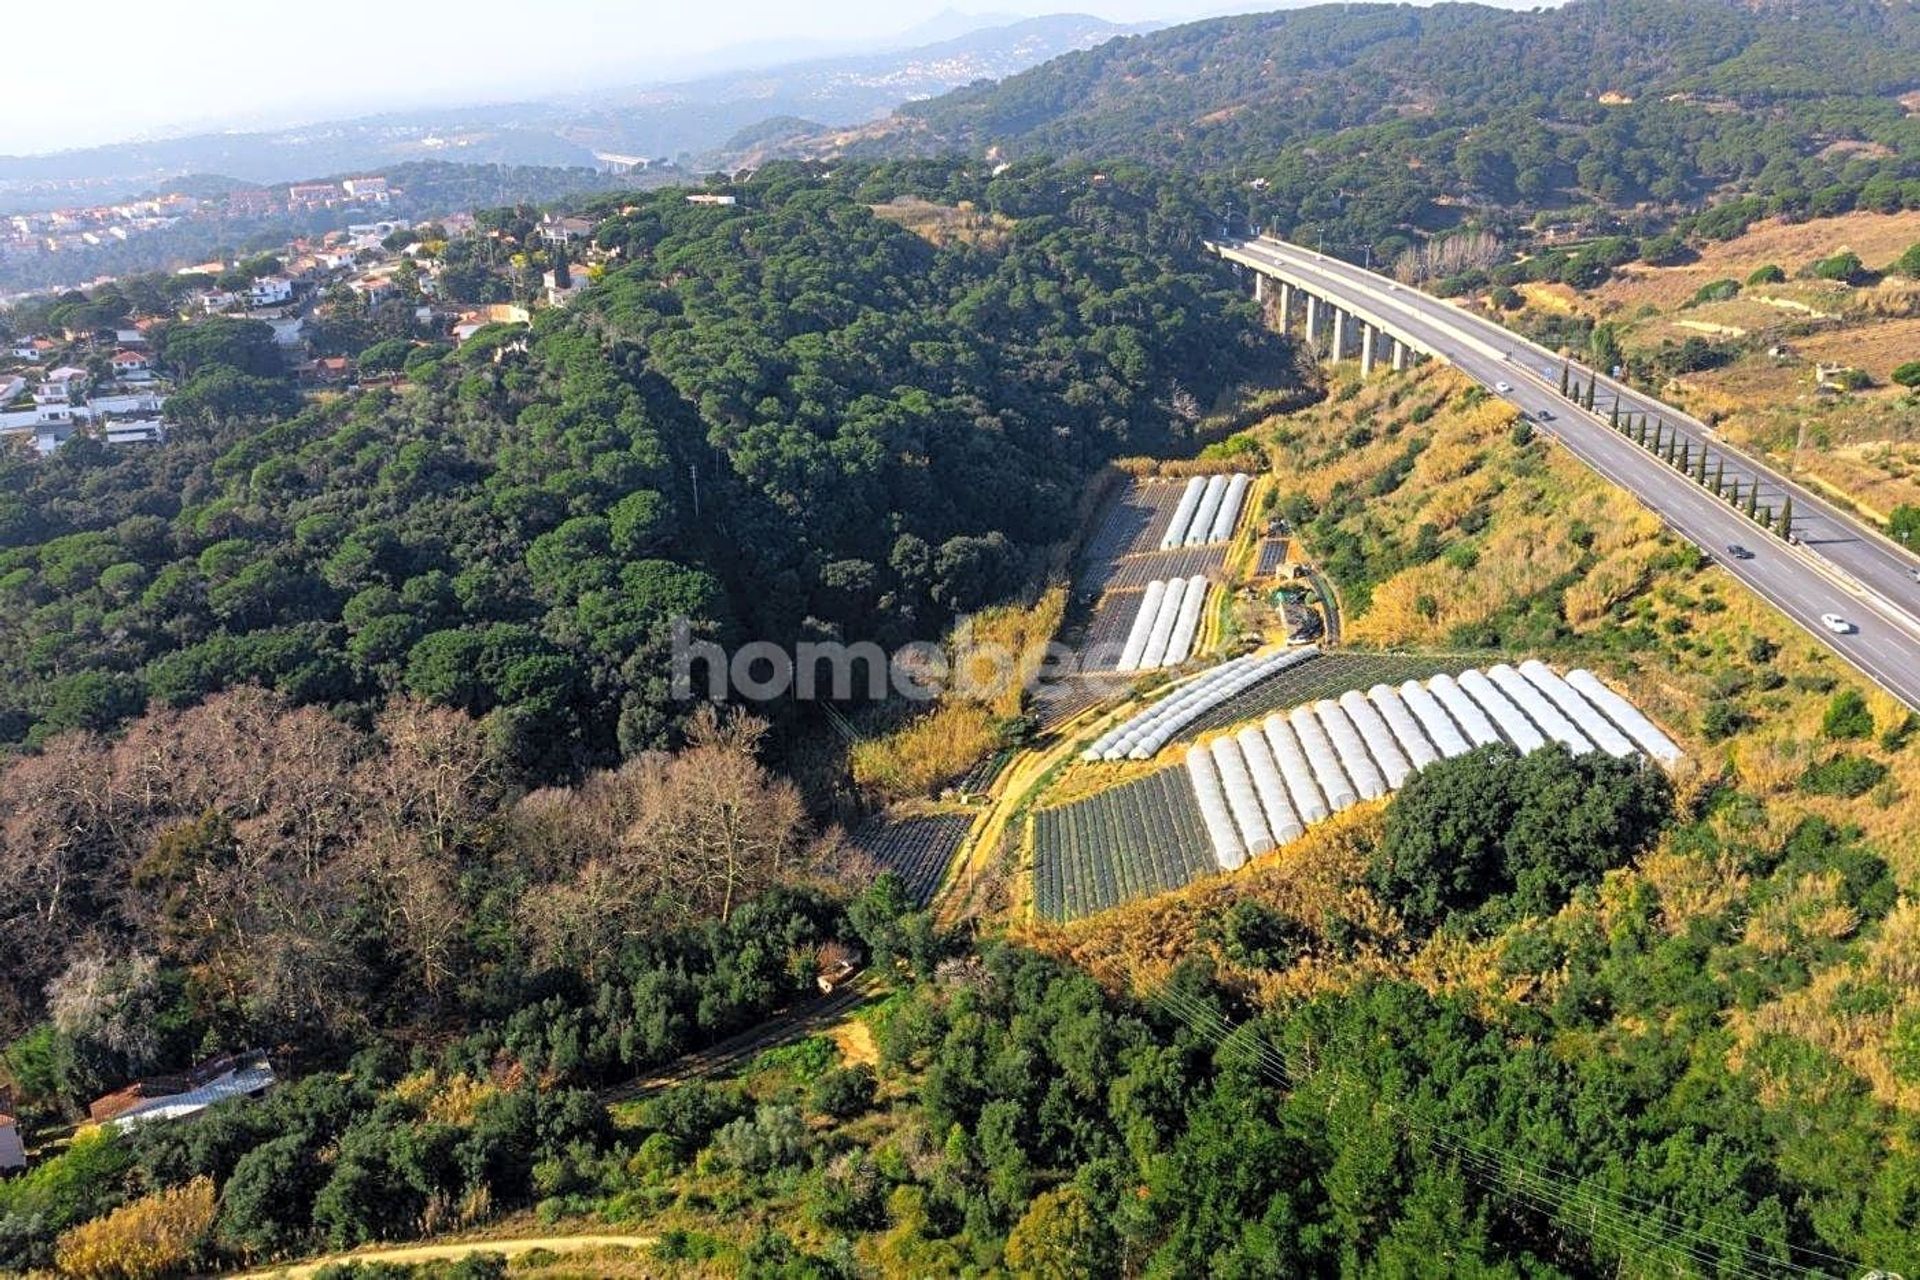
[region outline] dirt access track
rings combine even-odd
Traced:
[[[564,1235],[496,1240],[479,1239],[455,1243],[406,1246],[333,1255],[279,1268],[243,1273],[243,1280],[265,1280],[281,1276],[289,1280],[303,1280],[329,1265],[345,1262],[407,1264],[456,1260],[477,1254],[495,1253],[511,1257],[538,1249],[561,1253],[603,1248],[643,1249],[655,1244],[658,1237],[634,1235]]]

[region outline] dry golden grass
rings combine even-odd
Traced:
[[[1276,853],[1257,859],[1235,875],[1206,878],[1175,892],[1131,903],[1062,927],[1032,922],[1015,931],[1023,941],[1084,968],[1109,987],[1143,989],[1157,984],[1184,958],[1203,948],[1208,925],[1237,900],[1255,900],[1318,936],[1330,913],[1344,914],[1385,937],[1398,933],[1397,925],[1356,885],[1378,836],[1382,804],[1362,805],[1331,818]],[[1351,963],[1359,969],[1313,964],[1276,977],[1299,995],[1350,979],[1357,971],[1388,972],[1384,958],[1370,953]]]
[[[909,196],[900,196],[890,203],[871,206],[877,216],[901,226],[937,246],[955,243],[967,243],[991,249],[1003,246],[1014,223],[1003,215],[981,211],[969,202],[948,206]]]
[[[1762,265],[1778,265],[1790,275],[1811,263],[1849,247],[1871,268],[1882,268],[1920,238],[1920,210],[1892,214],[1857,213],[1797,223],[1770,222],[1758,224],[1736,240],[1703,245],[1697,261],[1668,268],[1633,264],[1591,295],[1605,309],[1628,313],[1645,304],[1670,312],[1709,282],[1727,277],[1743,281]]]

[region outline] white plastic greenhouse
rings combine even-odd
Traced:
[[[1482,709],[1466,693],[1452,676],[1442,673],[1430,678],[1427,688],[1457,723],[1473,747],[1497,744],[1502,741],[1498,730]]]
[[[1570,719],[1599,748],[1615,758],[1623,758],[1636,752],[1631,741],[1562,677],[1537,659],[1530,659],[1520,665],[1519,672]]]
[[[1499,690],[1485,674],[1477,670],[1467,670],[1458,679],[1459,686],[1494,722],[1511,745],[1523,755],[1544,747],[1546,739],[1519,708]]]
[[[1245,474],[1233,474],[1230,479],[1219,509],[1208,532],[1207,542],[1219,542],[1231,539],[1251,482],[1251,477]]]
[[[1207,479],[1203,476],[1195,476],[1188,481],[1160,543],[1160,550],[1172,550],[1184,545],[1186,535],[1206,487]]]
[[[1209,478],[1184,540],[1184,545],[1193,546],[1206,543],[1214,521],[1220,510],[1230,483],[1227,475],[1216,475]]]
[[[1213,849],[1215,860],[1222,870],[1236,870],[1246,862],[1246,852],[1239,839],[1211,753],[1204,746],[1196,745],[1187,752],[1186,764],[1201,815]]]
[[[1255,856],[1271,850],[1275,843],[1248,768],[1236,741],[1231,737],[1221,737],[1211,743],[1210,748],[1228,805],[1248,855]]]
[[[1288,720],[1311,766],[1314,778],[1333,811],[1342,811],[1358,802],[1359,795],[1340,763],[1339,756],[1312,705],[1304,704],[1292,710]]]
[[[1314,772],[1298,737],[1284,716],[1276,713],[1268,717],[1262,726],[1275,762],[1287,787],[1294,811],[1305,825],[1310,825],[1327,817],[1330,811],[1314,776]]]
[[[1665,765],[1672,766],[1684,757],[1676,744],[1626,699],[1607,686],[1592,673],[1584,669],[1577,669],[1566,674],[1566,682],[1605,714],[1647,754]]]
[[[1176,579],[1168,582],[1140,660],[1141,669],[1150,670],[1164,665],[1165,656],[1188,584],[1186,579]]]
[[[1549,738],[1565,746],[1574,754],[1584,754],[1594,750],[1592,742],[1532,684],[1510,666],[1504,663],[1488,668],[1487,677]]]
[[[1117,665],[1118,671],[1129,672],[1138,670],[1152,628],[1167,589],[1166,581],[1155,580],[1149,582],[1142,595],[1138,610],[1132,623]]]
[[[1434,694],[1414,680],[1408,680],[1402,684],[1398,692],[1443,757],[1452,758],[1471,750],[1472,746]]]
[[[1388,727],[1414,769],[1421,770],[1439,760],[1440,754],[1396,690],[1386,684],[1377,684],[1368,691],[1367,697]]]
[[[1102,734],[1081,754],[1084,760],[1148,759],[1166,745],[1173,736],[1215,707],[1260,682],[1319,653],[1315,646],[1305,646],[1264,655],[1247,655],[1219,665],[1201,674],[1163,699]]]
[[[1508,742],[1524,755],[1557,741],[1579,751],[1603,750],[1619,758],[1641,752],[1669,766],[1683,758],[1679,747],[1632,704],[1584,669],[1561,675],[1531,659],[1516,668],[1504,664],[1392,686],[1383,684],[1296,706],[1187,749],[1184,762],[1214,859],[1223,870],[1236,870],[1252,857],[1295,839],[1330,814],[1395,791],[1417,771],[1484,745]],[[1151,709],[1104,734],[1083,754],[1086,759],[1150,758],[1183,728],[1249,686],[1315,652],[1305,649],[1236,659],[1215,668]]]
[[[1389,789],[1378,767],[1374,764],[1358,731],[1338,702],[1331,699],[1322,699],[1314,704],[1313,709],[1334,749],[1344,770],[1361,798],[1371,800],[1383,796]]]
[[[1161,666],[1175,666],[1185,662],[1191,653],[1209,591],[1209,583],[1205,575],[1195,575],[1186,580],[1185,590]]]
[[[1238,732],[1233,739],[1245,763],[1266,818],[1268,827],[1277,843],[1284,843],[1298,837],[1305,829],[1294,810],[1266,739],[1258,725],[1249,725]]]

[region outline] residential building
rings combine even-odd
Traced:
[[[89,379],[84,370],[71,366],[63,366],[49,372],[33,393],[36,420],[41,423],[70,423],[75,417],[74,401],[85,392]]]
[[[122,349],[111,358],[111,363],[116,379],[125,382],[141,382],[150,381],[153,376],[150,357],[144,353],[132,350]]]
[[[383,177],[368,177],[345,180],[341,185],[347,195],[356,200],[362,200],[378,204],[386,204],[391,196],[387,179]]]
[[[550,246],[562,247],[570,243],[587,239],[593,233],[594,225],[590,220],[574,217],[557,217],[549,213],[545,215],[539,229],[539,233],[543,241]]]
[[[278,306],[290,301],[293,291],[292,283],[287,278],[276,276],[266,276],[253,281],[248,290],[249,305],[256,308]]]
[[[733,206],[737,204],[737,197],[729,194],[703,193],[696,193],[686,196],[687,203],[698,205],[717,206]]]
[[[340,201],[344,194],[342,188],[333,183],[304,183],[290,185],[288,192],[288,202],[290,206],[309,208],[326,206]]]
[[[370,306],[377,305],[395,296],[396,287],[392,280],[381,276],[369,275],[352,280],[347,283],[348,289],[361,298]]]
[[[103,428],[104,439],[111,445],[126,445],[147,443],[160,444],[165,443],[167,436],[166,424],[159,417],[107,423]]]
[[[254,1050],[207,1060],[178,1075],[146,1078],[96,1100],[88,1106],[90,1119],[99,1124],[110,1124],[123,1131],[153,1121],[180,1119],[196,1114],[217,1103],[239,1098],[258,1099],[277,1083],[277,1076],[265,1052]]]
[[[36,426],[34,433],[34,446],[38,455],[44,458],[52,455],[72,437],[77,428],[72,422],[46,422]]]

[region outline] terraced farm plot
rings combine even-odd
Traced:
[[[1097,603],[1077,647],[1083,658],[1085,670],[1113,670],[1124,648],[1128,634],[1139,612],[1143,594],[1141,589],[1109,590]]]
[[[1127,556],[1156,550],[1184,490],[1185,480],[1134,480],[1119,491],[1106,505],[1097,530],[1082,553],[1079,576],[1082,589],[1099,588],[1114,562]]]
[[[1256,571],[1259,576],[1272,576],[1278,574],[1286,562],[1288,550],[1288,540],[1284,538],[1266,538],[1260,544]]]
[[[1107,591],[1144,587],[1149,581],[1205,575],[1217,580],[1225,563],[1227,548],[1224,544],[1152,552],[1129,556],[1112,562],[1099,587]]]
[[[1284,671],[1211,709],[1174,736],[1174,743],[1189,741],[1217,730],[1323,698],[1335,697],[1353,688],[1363,692],[1377,683],[1396,685],[1408,679],[1423,680],[1442,671],[1454,675],[1477,664],[1474,656],[1446,655],[1340,652],[1325,654]]]
[[[1064,922],[1113,907],[1129,900],[1174,889],[1217,870],[1194,794],[1183,768],[1169,768],[1069,804],[1034,812],[1034,899],[1036,912],[1043,918]]]
[[[973,822],[972,815],[944,813],[895,818],[879,817],[862,826],[852,837],[852,844],[887,869],[899,875],[914,901],[923,906],[930,902]]]
[[[1077,675],[1047,682],[1035,689],[1029,709],[1038,720],[1041,728],[1050,729],[1064,722],[1085,709],[1124,692],[1135,677],[1115,675]]]

